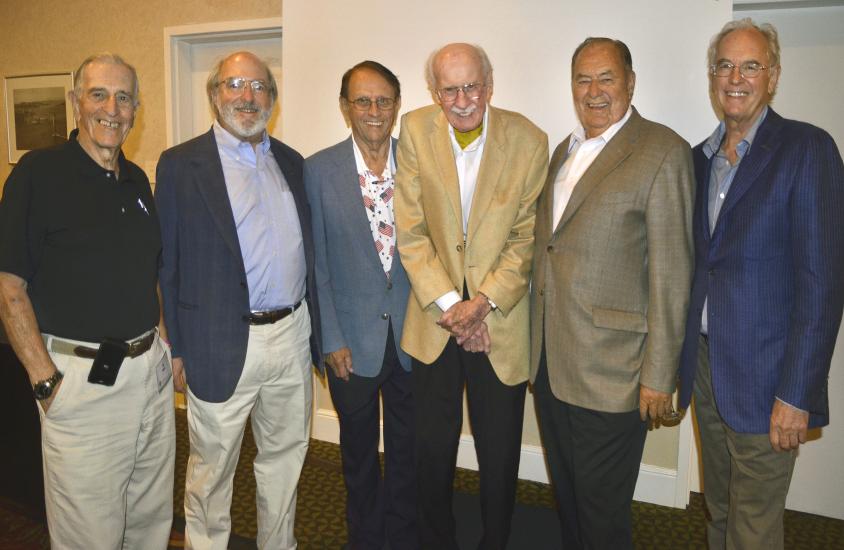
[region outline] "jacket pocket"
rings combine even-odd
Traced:
[[[642,333],[648,333],[647,321],[646,317],[641,313],[593,307],[592,312],[593,323],[596,327]]]

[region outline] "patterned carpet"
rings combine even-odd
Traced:
[[[342,481],[339,446],[312,439],[300,483],[297,510],[296,533],[301,550],[338,549],[346,542],[344,515],[345,490]],[[691,503],[686,511],[637,502],[633,504],[634,541],[636,548],[685,549],[705,549],[705,513],[702,495],[692,494]],[[229,549],[255,548],[256,525],[255,518],[255,481],[250,468],[256,451],[251,433],[247,428],[239,465],[236,472],[232,510],[233,534]],[[787,510],[785,517],[786,548],[796,550],[844,550],[844,522]],[[49,546],[45,525],[11,502],[0,498],[0,550],[48,550]],[[183,510],[182,505],[185,467],[188,451],[185,411],[177,411],[177,462],[174,501],[176,513],[174,528],[183,527]],[[553,497],[547,485],[533,482],[520,481],[516,500],[522,505],[548,508],[553,506]],[[458,470],[455,485],[456,491],[473,495],[478,493],[478,476],[472,471]],[[171,548],[179,548],[180,541],[177,532]],[[522,549],[515,550],[545,550],[541,548]]]

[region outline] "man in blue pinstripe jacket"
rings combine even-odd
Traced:
[[[723,121],[712,135],[693,150],[698,190],[693,224],[696,261],[681,367],[680,407],[687,407],[693,394],[701,438],[705,498],[711,517],[707,535],[710,548],[783,548],[782,516],[798,446],[806,441],[807,429],[829,423],[827,377],[844,305],[844,166],[834,141],[826,132],[808,124],[782,118],[769,107],[780,74],[778,37],[775,28],[745,20],[729,22],[711,42],[709,52],[710,87],[714,105],[723,111]]]

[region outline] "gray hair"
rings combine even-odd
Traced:
[[[710,42],[707,54],[707,66],[710,67],[715,64],[718,46],[725,37],[732,32],[738,30],[753,29],[761,33],[765,38],[767,42],[768,56],[768,62],[771,67],[775,67],[780,65],[780,47],[777,31],[773,25],[766,23],[758,25],[750,18],[744,18],[739,20],[729,22],[725,24],[719,33],[714,36]]]
[[[209,102],[215,114],[219,115],[214,99],[218,87],[220,83],[220,76],[223,64],[235,55],[245,53],[255,57],[266,73],[272,103],[275,104],[278,96],[278,90],[276,81],[269,67],[268,63],[251,52],[247,51],[239,51],[227,55],[216,62],[209,75],[206,84],[206,91]]]
[[[493,67],[485,51],[481,46],[474,44],[468,44],[474,51],[480,62],[485,86],[489,86],[492,82]],[[436,92],[436,79],[434,73],[434,62],[441,51],[452,44],[450,44],[433,51],[428,57],[425,68],[425,76],[428,87],[432,94]]]
[[[101,52],[87,57],[80,65],[74,73],[74,95],[78,100],[83,94],[82,84],[84,72],[90,64],[97,62],[114,64],[125,67],[131,74],[133,82],[133,104],[135,108],[140,104],[139,97],[139,81],[136,69],[119,55],[108,52]]]

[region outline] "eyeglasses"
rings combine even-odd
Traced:
[[[759,76],[762,71],[771,69],[755,61],[746,61],[738,66],[741,76],[747,78],[755,78]],[[729,61],[724,60],[710,66],[710,73],[717,77],[728,77],[732,75],[734,70],[737,66]]]
[[[243,77],[230,77],[217,84],[219,85],[224,85],[231,92],[238,95],[243,94],[248,86],[255,95],[260,95],[268,92],[269,86],[264,80],[249,80]]]
[[[474,82],[458,86],[454,86],[436,89],[438,96],[441,100],[452,101],[456,100],[460,91],[462,91],[467,98],[474,100],[478,98],[484,86],[484,84],[480,82]]]
[[[360,97],[353,100],[345,99],[349,103],[358,111],[369,111],[374,102],[379,110],[386,111],[393,109],[395,105],[396,101],[394,98],[384,97],[379,97],[374,100],[368,97]]]

